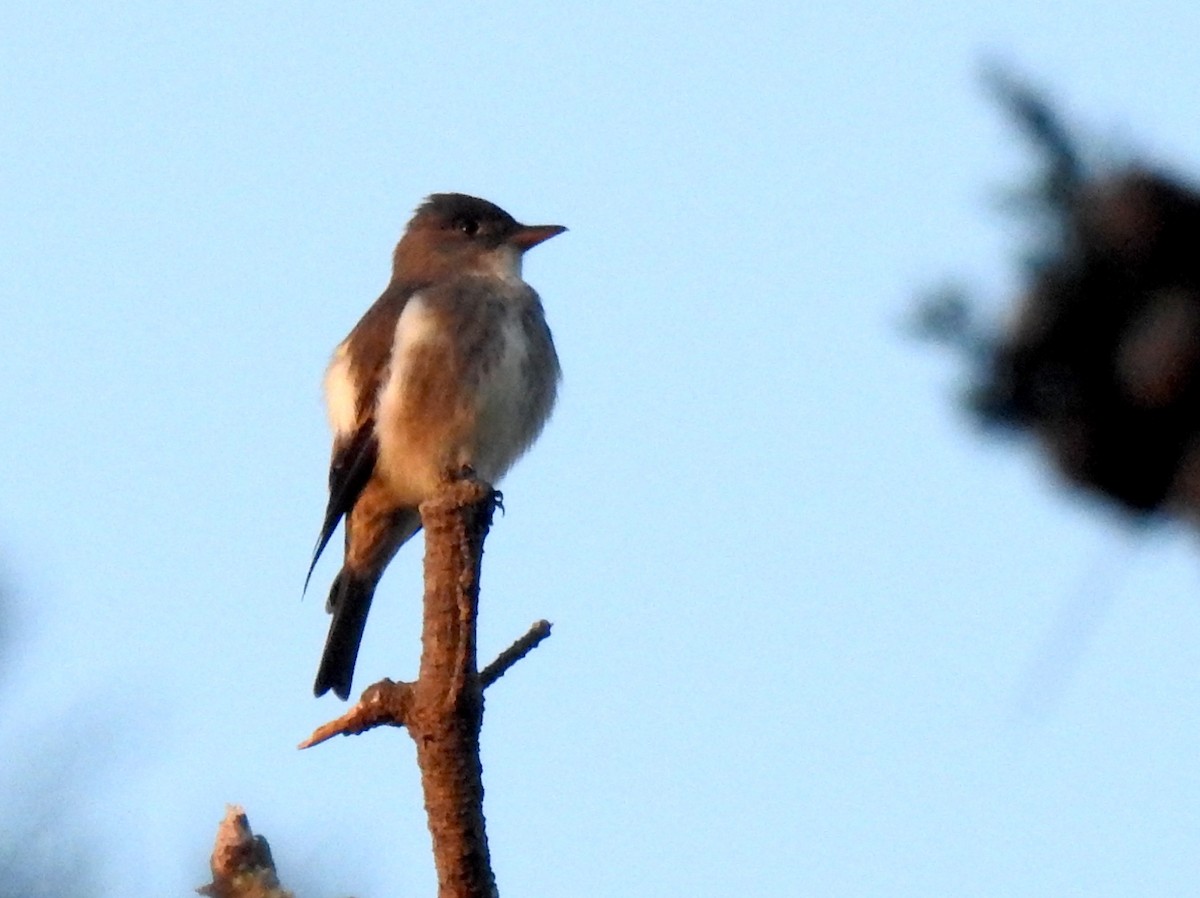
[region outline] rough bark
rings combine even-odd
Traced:
[[[419,677],[413,690],[413,705],[406,726],[415,741],[439,882],[439,898],[488,898],[497,894],[484,827],[482,769],[478,745],[485,699],[477,671],[476,640],[479,589],[483,542],[491,522],[495,494],[490,488],[471,480],[459,480],[421,508],[426,535],[424,617]]]

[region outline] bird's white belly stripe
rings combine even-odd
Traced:
[[[404,401],[406,375],[411,365],[415,348],[437,336],[437,321],[423,301],[421,295],[417,293],[411,297],[398,318],[394,333],[390,364],[386,380],[378,397],[377,406],[378,419],[385,421],[395,420],[401,417]]]
[[[327,410],[331,426],[337,435],[350,434],[355,428],[357,423],[358,385],[355,380],[345,342],[337,347],[328,367],[324,381]]]
[[[376,431],[379,441],[380,469],[402,501],[416,504],[431,494],[444,467],[453,464],[452,447],[439,444],[445,441],[449,422],[441,420],[421,420],[421,415],[429,415],[427,408],[414,412],[409,384],[416,364],[429,365],[432,360],[429,354],[419,351],[443,338],[439,331],[439,322],[418,293],[409,299],[396,324],[388,373],[377,398],[376,411]],[[452,397],[444,397],[447,401],[446,412],[454,412]]]

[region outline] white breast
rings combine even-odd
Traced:
[[[532,399],[528,363],[530,352],[527,334],[515,314],[503,320],[499,335],[500,344],[497,361],[479,385],[475,468],[482,478],[496,482],[526,449],[536,434],[528,432],[529,408]]]
[[[420,294],[412,296],[397,321],[389,370],[377,399],[376,414],[380,453],[378,467],[398,498],[416,503],[432,494],[444,472],[469,464],[482,479],[495,484],[537,437],[553,400],[554,371],[540,378],[531,368],[531,358],[539,355],[523,322],[528,288],[508,303],[471,310],[461,307],[448,313],[488,315],[473,328],[458,329],[448,322],[446,309],[432,310]],[[474,344],[468,357],[450,342],[457,333],[471,333],[479,341],[481,326],[487,338]]]

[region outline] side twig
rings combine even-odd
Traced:
[[[486,689],[502,676],[515,664],[524,657],[552,633],[550,621],[540,620],[533,624],[528,632],[505,650],[479,674],[481,687]]]

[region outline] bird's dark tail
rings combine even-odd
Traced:
[[[356,574],[344,566],[332,584],[327,607],[333,616],[323,654],[314,685],[314,694],[319,697],[331,689],[339,698],[346,700],[349,696],[357,657],[376,583],[375,579]]]

